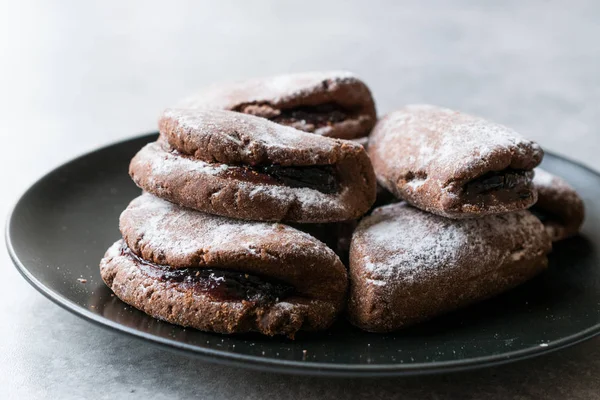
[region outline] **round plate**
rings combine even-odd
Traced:
[[[394,334],[375,334],[362,332],[341,319],[329,332],[297,335],[295,342],[281,337],[270,338],[254,335],[225,336],[186,329],[156,320],[123,303],[111,294],[100,278],[98,264],[106,249],[119,237],[118,216],[132,199],[141,193],[127,174],[130,159],[144,144],[155,139],[156,133],[112,145],[80,157],[56,169],[41,179],[24,194],[15,207],[7,225],[7,247],[18,269],[35,288],[62,307],[92,322],[158,344],[211,360],[255,368],[295,373],[358,376],[419,374],[472,368],[503,363],[552,351],[592,337],[600,331],[600,175],[586,168],[549,153],[544,160],[544,168],[565,178],[577,189],[586,202],[587,218],[582,235],[555,245],[547,271],[528,283],[495,298]]]

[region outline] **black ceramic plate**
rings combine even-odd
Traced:
[[[157,136],[150,135],[109,146],[83,156],[56,169],[34,184],[17,204],[7,224],[7,246],[16,266],[26,279],[43,294],[69,311],[100,325],[205,359],[261,369],[299,373],[356,376],[419,374],[472,368],[502,363],[534,356],[564,347],[592,337],[600,332],[600,195],[600,174],[554,155],[547,155],[543,167],[567,179],[579,192],[586,202],[587,218],[582,235],[556,245],[547,271],[527,284],[493,299],[395,334],[372,334],[361,331],[341,320],[328,332],[317,334],[299,334],[295,341],[251,335],[226,336],[182,328],[158,321],[126,305],[112,295],[99,276],[98,263],[105,251],[119,236],[118,217],[129,201],[141,193],[128,177],[128,162],[137,150]]]

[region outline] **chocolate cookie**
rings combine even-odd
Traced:
[[[546,171],[540,168],[536,168],[533,182],[538,192],[538,200],[531,210],[535,215],[539,217],[545,226],[548,233],[553,241],[558,241],[576,235],[583,224],[585,213],[584,203],[577,193],[565,180]]]
[[[120,299],[154,317],[176,324],[219,333],[232,333],[256,331],[268,335],[282,334],[292,337],[298,330],[320,330],[328,327],[343,307],[347,286],[347,275],[344,267],[333,251],[312,236],[287,226],[276,223],[252,222],[228,219],[182,208],[146,193],[132,201],[120,217],[120,227],[123,237],[108,250],[100,265],[101,277]]]
[[[350,139],[367,135],[376,122],[376,114],[374,102],[369,89],[364,83],[352,74],[347,72],[332,71],[292,74],[268,77],[239,82],[214,85],[179,103],[176,108],[222,109],[250,114],[265,118],[277,123],[290,126],[300,130],[330,137]]]
[[[145,147],[133,158],[130,167],[130,174],[137,185],[147,191],[177,204],[213,214],[249,220],[307,222],[313,223],[342,221],[356,219],[367,211],[375,199],[376,181],[370,161],[363,147],[350,141],[322,137],[277,124],[262,118],[223,110],[176,110],[166,110],[160,121],[160,140]]]
[[[538,198],[532,182],[533,170],[542,160],[543,151],[536,143],[524,139],[511,129],[476,117],[447,109],[426,105],[412,105],[389,114],[378,122],[370,136],[368,149],[379,183],[397,196],[426,211],[454,219],[479,217],[484,215],[510,212],[530,207]]]
[[[551,248],[551,242],[539,220],[528,211],[488,216],[477,219],[452,220],[421,211],[403,202],[379,208],[361,221],[353,236],[350,253],[350,289],[348,310],[351,323],[367,331],[384,332],[395,330],[495,295],[522,283],[539,273],[547,267],[547,254]]]

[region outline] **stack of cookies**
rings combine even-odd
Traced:
[[[361,221],[353,236],[350,257],[350,282],[349,315],[354,324],[368,331],[392,331],[495,295],[526,281],[546,268],[552,240],[560,240],[577,232],[583,220],[583,203],[572,188],[561,180],[549,177],[547,172],[538,170],[534,179],[534,171],[544,156],[539,145],[522,137],[507,127],[455,111],[428,105],[414,105],[390,113],[379,121],[370,135],[368,149],[379,183],[398,198],[406,201],[376,209]],[[539,204],[538,213],[542,220],[526,209]]]
[[[110,247],[100,265],[102,278],[120,299],[152,316],[179,325],[221,333],[257,332],[292,337],[300,330],[313,331],[327,329],[345,308],[352,324],[369,331],[391,331],[500,293],[531,278],[545,268],[552,242],[577,233],[583,219],[583,203],[567,183],[544,172],[533,174],[543,155],[542,148],[505,127],[453,111],[431,106],[409,106],[377,121],[373,97],[365,84],[350,73],[327,72],[279,76],[210,87],[164,112],[159,121],[160,138],[141,149],[130,164],[130,176],[145,193],[131,202],[120,218],[121,239]],[[537,216],[525,209],[539,204]]]

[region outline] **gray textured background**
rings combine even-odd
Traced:
[[[357,72],[372,88],[381,114],[407,102],[429,102],[472,112],[506,124],[541,143],[544,148],[559,152],[599,170],[600,84],[600,1],[316,1],[288,2],[272,1],[168,2],[74,1],[4,2],[0,3],[0,119],[2,123],[0,154],[0,210],[4,215],[20,193],[35,179],[59,163],[101,145],[153,129],[160,110],[190,92],[214,81],[293,71],[340,68]],[[336,399],[341,397],[459,399],[600,398],[600,338],[543,358],[481,371],[423,378],[366,380],[321,379],[260,373],[208,364],[157,349],[88,324],[58,308],[29,287],[17,273],[1,249],[2,285],[0,296],[0,398],[187,398],[195,395],[205,398],[317,398]]]

